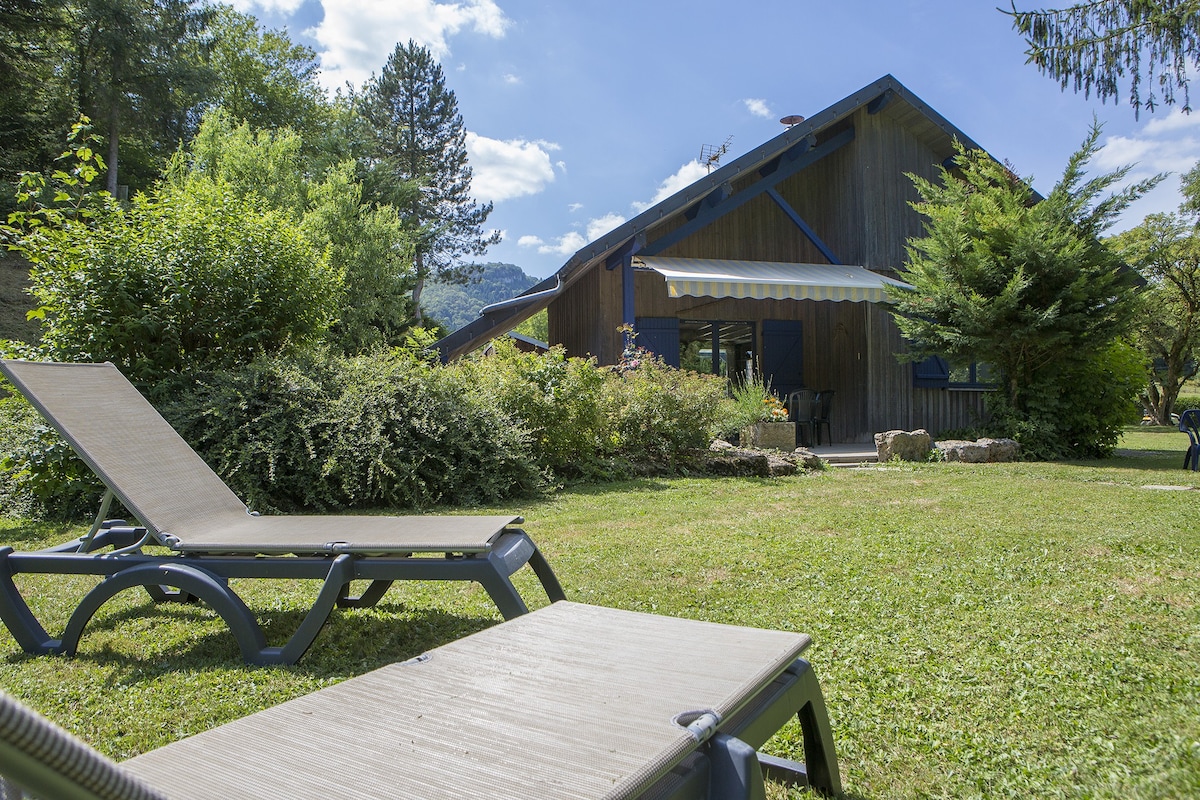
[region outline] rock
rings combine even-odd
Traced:
[[[948,440],[937,442],[935,446],[943,460],[970,463],[1005,462],[1019,460],[1020,444],[1011,439],[996,439],[984,438],[976,441],[956,440]]]
[[[768,476],[775,477],[794,475],[799,471],[795,461],[775,453],[768,453],[766,456],[768,467]]]
[[[715,439],[710,443],[709,448],[710,451],[720,451],[733,449],[734,445],[731,443],[722,439]]]
[[[792,455],[796,460],[798,464],[806,469],[821,469],[823,466],[822,458],[803,446],[795,449]]]
[[[1018,442],[1009,438],[997,439],[984,438],[977,441],[988,448],[988,462],[1010,462],[1019,460],[1020,454],[1020,446]]]
[[[740,446],[750,448],[779,450],[791,453],[796,444],[796,435],[795,422],[763,422],[746,427],[740,432]]]
[[[940,454],[942,460],[950,462],[977,463],[985,463],[988,459],[987,448],[978,442],[962,440],[945,440],[937,443],[936,448]]]
[[[895,430],[875,434],[874,439],[877,450],[877,456],[879,463],[885,463],[895,458],[906,461],[926,461],[932,447],[931,438],[927,431],[922,428],[911,432]]]

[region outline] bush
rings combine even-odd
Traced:
[[[501,339],[494,342],[492,355],[479,355],[456,363],[449,368],[460,372],[473,393],[491,399],[530,436],[535,461],[541,469],[547,471],[560,481],[602,477],[610,472],[604,446],[608,438],[608,420],[603,407],[603,388],[609,373],[590,359],[566,358],[563,348],[557,347],[542,355],[522,352],[509,340]]]
[[[348,359],[311,357],[301,362],[265,358],[245,367],[208,376],[163,410],[180,432],[253,508],[272,511],[323,510],[381,507],[400,509],[423,508],[438,504],[478,505],[541,491],[545,484],[530,452],[529,436],[494,403],[483,402],[454,372],[427,364],[410,355],[398,353]]]
[[[611,455],[634,465],[650,465],[671,470],[675,470],[691,451],[706,447],[718,422],[720,408],[726,396],[725,380],[720,377],[673,369],[655,357],[642,357],[635,368],[611,373],[605,387],[603,402],[613,426],[608,440]]]
[[[1013,413],[1001,391],[988,396],[988,410],[992,417],[987,426],[990,435],[1016,439],[1022,445],[1022,456],[1030,460],[1050,460],[1064,458],[1097,458],[1109,456],[1118,442],[1122,429],[1136,412],[1135,400],[1144,384],[1143,357],[1128,344],[1118,341],[1090,359],[1079,362],[1029,388],[1024,414]]]
[[[103,485],[75,455],[68,445],[43,419],[38,412],[19,395],[0,397],[0,502],[6,515],[15,516],[78,519],[97,512],[104,489]]]
[[[675,370],[652,358],[639,359],[638,366],[621,370],[600,368],[591,360],[566,358],[560,349],[539,357],[502,345],[497,355],[443,366],[427,362],[410,350],[350,358],[314,352],[291,358],[265,357],[233,369],[189,373],[157,386],[164,398],[156,402],[165,417],[250,507],[264,512],[369,508],[415,509],[441,504],[472,505],[495,503],[544,491],[551,481],[610,478],[682,469],[694,450],[706,447],[726,393],[723,379]],[[6,494],[32,508],[35,500],[52,514],[80,517],[94,509],[102,487],[21,399],[13,398],[0,404],[0,423],[8,423],[0,444]]]
[[[49,223],[19,233],[18,247],[32,263],[31,290],[40,303],[42,355],[57,361],[113,361],[133,380],[147,384],[190,369],[213,370],[245,363],[260,354],[297,349],[319,340],[334,316],[342,279],[328,268],[327,262],[282,214],[264,209],[257,200],[233,196],[226,186],[198,178],[181,187],[163,187],[155,197],[137,195],[127,210],[109,198],[86,220],[48,213]]]

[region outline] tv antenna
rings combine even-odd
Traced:
[[[700,154],[700,163],[705,166],[709,174],[716,167],[720,166],[720,160],[729,151],[734,136],[730,135],[726,139],[723,144],[718,146],[712,145],[703,145]]]
[[[780,123],[790,128],[791,127],[804,121],[804,117],[800,115],[788,115],[780,119]]]

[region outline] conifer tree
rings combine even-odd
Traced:
[[[1065,8],[1019,11],[1014,4],[1009,12],[1015,29],[1026,39],[1028,59],[1044,74],[1088,96],[1094,93],[1102,102],[1118,98],[1122,84],[1128,84],[1128,99],[1136,114],[1142,107],[1152,111],[1158,103],[1174,105],[1177,89],[1182,95],[1182,108],[1189,111],[1188,74],[1200,69],[1200,0],[1092,0],[1072,4]]]
[[[374,132],[376,149],[367,182],[377,201],[394,205],[399,210],[416,243],[413,252],[414,285],[412,299],[418,325],[421,321],[420,297],[426,281],[431,278],[450,283],[466,283],[479,267],[462,263],[462,258],[481,255],[500,240],[500,232],[485,232],[483,227],[493,205],[476,203],[470,193],[472,175],[465,146],[466,132],[454,92],[447,88],[441,67],[425,47],[411,41],[397,45],[380,74],[369,79],[359,100],[360,112]]]

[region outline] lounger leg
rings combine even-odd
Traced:
[[[383,597],[394,582],[390,580],[374,580],[361,594],[355,597],[349,596],[350,584],[343,586],[337,601],[338,607],[347,608],[367,608],[375,606]]]
[[[762,771],[754,748],[738,739],[718,733],[707,744],[706,749],[711,767],[708,797],[753,800],[765,800],[765,788]]]
[[[246,661],[250,663],[264,663],[260,659],[265,647],[265,638],[254,616],[239,597],[231,591],[224,580],[194,566],[174,563],[143,563],[117,573],[105,579],[86,595],[73,613],[64,632],[59,651],[67,655],[74,654],[85,626],[104,603],[123,590],[138,586],[172,586],[196,596],[202,600],[225,621],[236,639]]]
[[[763,696],[760,704],[748,718],[728,728],[726,732],[756,747],[760,747],[794,714],[801,724],[804,747],[804,764],[761,754],[759,758],[768,777],[788,783],[806,784],[824,794],[837,795],[842,790],[832,732],[818,679],[810,664],[804,659],[797,659],[776,681],[772,692]]]
[[[57,640],[51,639],[27,605],[13,581],[9,557],[14,552],[12,547],[0,547],[0,617],[18,644],[25,652],[37,654],[55,652],[61,643]]]

